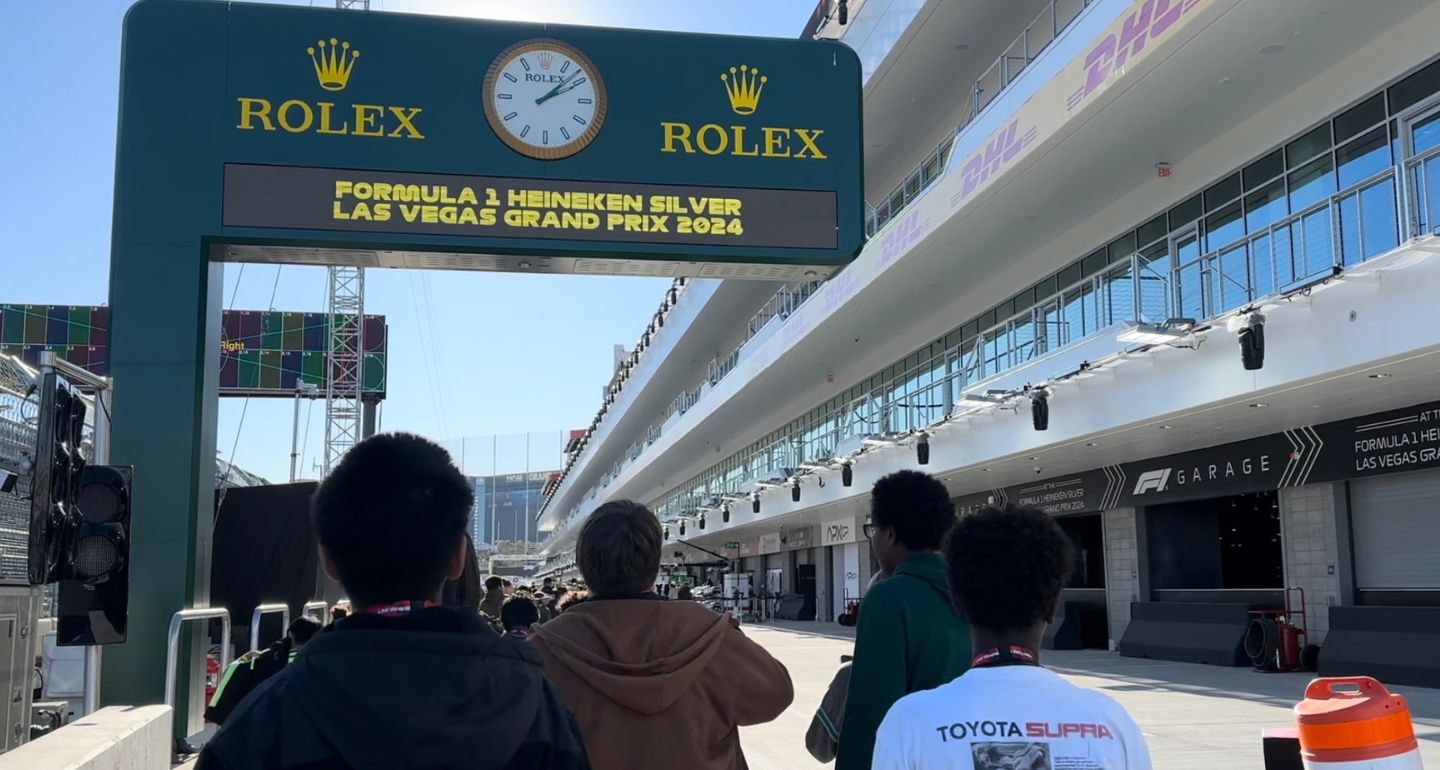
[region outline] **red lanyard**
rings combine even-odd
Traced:
[[[438,606],[431,600],[415,601],[406,600],[392,603],[368,606],[359,608],[359,612],[369,614],[388,616],[407,614],[413,609],[428,608]]]
[[[1025,647],[1017,645],[1010,645],[1002,648],[993,648],[977,655],[972,659],[971,668],[993,667],[1011,665],[1023,665],[1038,666],[1038,655],[1033,651]]]

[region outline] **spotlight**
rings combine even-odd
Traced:
[[[799,502],[801,498],[801,491],[799,479],[794,479],[792,478],[790,483],[791,489],[791,494],[792,502]]]
[[[851,462],[846,461],[841,464],[841,470],[842,486],[847,487],[852,486],[853,480],[853,466]]]
[[[1265,319],[1263,315],[1257,312],[1253,312],[1245,316],[1238,333],[1243,368],[1248,371],[1263,369],[1265,353],[1265,346],[1264,329]]]
[[[1039,389],[1031,392],[1031,405],[1033,426],[1035,431],[1046,431],[1048,427],[1049,414],[1048,395],[1044,389]]]
[[[840,25],[846,25],[848,22],[848,0],[839,0],[838,5],[837,20]]]
[[[918,464],[925,465],[929,464],[930,455],[929,434],[922,431],[918,437],[916,447]]]
[[[701,513],[698,518],[698,528],[703,531],[706,527],[706,517],[704,513]]]
[[[752,504],[752,512],[758,515],[761,511],[761,498],[759,492],[752,492],[751,498]]]
[[[731,508],[730,504],[727,501],[722,508],[722,523],[730,523]]]

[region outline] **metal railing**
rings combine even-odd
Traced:
[[[260,649],[259,638],[260,625],[263,617],[268,614],[282,614],[281,637],[285,635],[290,624],[290,609],[288,604],[278,603],[271,604],[263,604],[256,606],[251,616],[250,625],[250,637],[248,641],[251,649]]]
[[[896,216],[927,188],[944,175],[956,139],[981,111],[998,97],[1030,63],[1082,14],[1094,0],[1051,0],[1042,11],[1015,39],[973,85],[968,109],[959,125],[895,189],[878,207],[867,202],[866,237],[873,236],[878,229]],[[707,379],[713,386],[738,364],[741,347],[761,331],[774,317],[787,318],[819,290],[822,281],[783,286],[749,321],[745,338],[735,352],[713,366]],[[674,400],[656,425],[662,424],[676,414],[686,412],[698,394],[698,389],[692,393],[683,393]],[[657,314],[656,321],[642,338],[642,345],[648,342],[649,335],[664,324],[662,314]],[[597,428],[606,411],[603,407],[592,424],[591,432]],[[578,450],[567,462],[562,478],[579,455]],[[542,502],[542,510],[553,497],[553,493]]]
[[[917,198],[921,192],[943,176],[957,136],[991,103],[1066,29],[1071,25],[1094,0],[1052,0],[1045,8],[1015,39],[973,83],[968,108],[958,126],[878,204],[867,204],[866,234],[871,237],[884,225],[894,218]]]
[[[231,661],[231,631],[230,616],[228,610],[222,607],[185,609],[177,612],[172,616],[167,635],[167,647],[166,670],[164,690],[165,704],[173,708],[176,700],[179,638],[181,627],[184,623],[199,620],[220,619],[222,627],[220,655],[220,668],[222,672],[227,669]]]
[[[316,600],[305,603],[302,608],[303,615],[311,615],[313,611],[318,611],[318,618],[323,626],[329,624],[331,617],[330,606],[326,601],[320,600]]]
[[[677,277],[666,291],[658,309],[636,343],[629,358],[619,366],[608,386],[608,392],[595,416],[574,450],[568,455],[557,481],[541,501],[541,512],[547,506],[584,451],[590,439],[598,429],[609,409],[630,375],[638,365],[644,353],[650,346],[655,335],[664,327],[665,319],[678,303],[679,299],[684,293],[690,282],[684,277]]]
[[[1260,229],[1181,262],[1175,235],[1144,246],[1093,275],[1042,298],[1023,311],[880,381],[855,398],[832,399],[675,488],[653,506],[661,518],[680,515],[696,494],[738,496],[752,491],[744,484],[771,471],[831,463],[841,443],[857,439],[896,443],[953,415],[964,393],[1033,359],[1137,320],[1157,322],[1178,314],[1206,321],[1393,250],[1412,234],[1440,234],[1440,177],[1440,148],[1365,179]],[[1205,233],[1195,230],[1196,251]],[[1407,176],[1406,195],[1396,188]]]
[[[823,281],[813,281],[794,284],[785,284],[751,318],[747,324],[747,330],[745,338],[741,344],[758,335],[771,320],[778,317],[782,322],[791,315],[823,285]]]
[[[1400,220],[1395,216],[1397,169],[1392,167],[1245,237],[1177,266],[1174,275],[1178,317],[1209,318],[1245,305],[1265,296],[1357,263],[1398,245]],[[1388,233],[1366,232],[1367,214],[1385,202],[1389,204],[1383,211]]]
[[[1440,235],[1440,181],[1435,178],[1440,172],[1440,145],[1405,161],[1406,202],[1410,215],[1411,234]]]

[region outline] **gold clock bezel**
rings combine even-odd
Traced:
[[[604,124],[608,108],[608,98],[605,83],[593,61],[575,47],[554,39],[536,38],[517,43],[506,48],[493,60],[485,76],[482,95],[487,119],[495,135],[512,150],[524,156],[539,160],[558,160],[574,156],[588,147],[598,135]],[[509,131],[496,108],[494,99],[496,82],[506,64],[519,55],[538,50],[554,50],[581,64],[590,75],[594,86],[596,105],[594,117],[587,129],[565,144],[554,147],[536,147],[525,142]]]

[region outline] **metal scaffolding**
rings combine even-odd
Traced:
[[[328,269],[328,284],[329,358],[326,375],[326,416],[324,464],[322,473],[326,476],[347,450],[361,439],[364,380],[364,268],[353,266],[335,266]],[[369,0],[336,0],[336,8],[369,11]]]
[[[362,438],[362,402],[364,378],[364,268],[352,266],[329,267],[328,297],[329,351],[325,396],[326,401],[325,451],[323,473],[327,475],[345,452]]]

